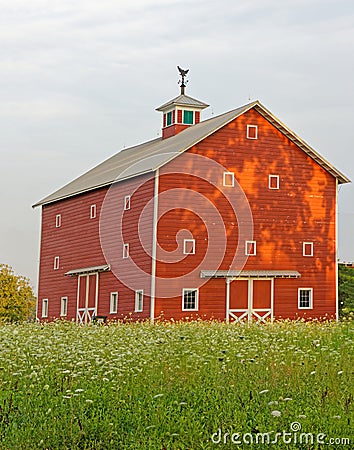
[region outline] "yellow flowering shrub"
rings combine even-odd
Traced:
[[[20,275],[16,275],[11,267],[4,264],[0,264],[0,322],[15,322],[33,319],[35,316],[35,307],[36,301],[29,279]]]

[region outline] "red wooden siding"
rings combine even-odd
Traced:
[[[58,202],[52,205],[42,206],[42,226],[40,259],[38,316],[41,317],[42,298],[48,298],[48,318],[60,317],[60,299],[63,295],[68,297],[68,305],[67,318],[76,317],[77,299],[77,277],[67,277],[63,275],[71,269],[96,265],[100,265],[105,263],[99,244],[98,235],[99,213],[105,189]],[[60,256],[60,270],[53,271],[53,256]],[[96,219],[90,219],[90,206],[95,203],[97,207],[97,214]],[[57,214],[61,214],[61,227],[57,228],[55,219]]]
[[[134,311],[135,301],[135,290],[143,289],[145,294],[149,297],[151,286],[152,228],[154,180],[151,176],[141,176],[127,182],[119,183],[112,188],[106,197],[100,222],[101,242],[107,261],[111,266],[112,271],[111,275],[115,275],[132,291],[125,293],[117,289],[119,296],[118,313],[124,315],[131,314],[136,318],[150,317],[150,301],[144,297],[144,311],[135,315]],[[130,209],[123,212],[123,202],[125,195],[131,195]],[[129,258],[123,260],[123,243],[129,244]],[[109,300],[109,293],[105,296]]]
[[[212,135],[161,169],[160,184],[160,193],[170,189],[183,186],[200,193],[211,201],[223,215],[229,246],[235,246],[237,242],[238,225],[223,197],[217,189],[189,173],[194,173],[187,153],[203,155],[223,165],[227,171],[232,172],[246,194],[252,211],[257,254],[249,257],[244,270],[298,270],[301,274],[301,279],[274,279],[274,312],[276,317],[314,317],[334,316],[336,308],[336,277],[335,214],[336,180],[287,138],[255,111],[251,110]],[[181,262],[169,266],[162,263],[157,264],[158,276],[165,276],[169,273],[181,275],[191,272],[203,257],[208,243],[205,226],[199,218],[192,218],[193,213],[182,209],[176,209],[163,217],[158,226],[158,239],[161,246],[176,247],[175,236],[179,229],[189,229],[196,239],[196,255],[190,255]],[[203,294],[209,299],[212,286],[221,282],[211,279],[199,291],[199,313],[214,315],[217,308],[223,309],[221,316],[225,317],[225,293],[216,291],[212,308],[205,308]],[[177,319],[188,314],[180,311],[180,300],[164,298],[164,291],[160,292],[157,284],[158,299],[156,306]],[[313,289],[313,309],[308,310],[298,309],[298,291],[300,287]],[[246,139],[247,124],[258,125],[258,139]],[[314,242],[314,257],[303,256],[303,242]],[[279,174],[280,189],[269,189],[269,174]],[[202,267],[209,270],[228,269],[231,257],[228,251],[219,267]],[[198,167],[199,173],[202,169],[206,178],[215,181],[218,174],[210,172],[206,164],[204,168]],[[197,210],[199,201],[188,198],[188,210]],[[194,282],[197,287],[200,280],[196,272]],[[188,284],[180,287],[194,287],[191,279]],[[203,219],[208,220],[208,212],[204,211]],[[180,176],[184,169],[187,175]],[[174,170],[178,172],[178,176],[173,175]]]
[[[182,110],[178,109],[177,112],[177,122],[178,124],[182,124]]]
[[[78,302],[78,307],[81,308],[85,308],[86,300],[86,291],[87,281],[86,276],[82,277],[79,277],[78,284],[79,284],[78,289],[79,287]]]
[[[175,135],[189,127],[191,125],[187,125],[180,123],[182,124],[173,124],[167,127],[163,128],[162,133],[162,137],[163,139],[168,138]]]
[[[236,280],[231,283],[230,298],[230,309],[248,309],[248,280]]]
[[[63,275],[70,270],[107,264],[112,264],[112,272],[99,273],[98,309],[97,314],[115,318],[131,317],[137,319],[150,317],[150,299],[144,295],[144,308],[142,313],[135,313],[135,290],[144,289],[144,293],[150,294],[151,255],[151,240],[145,243],[144,251],[137,235],[137,223],[148,199],[153,197],[154,180],[148,177],[140,177],[129,182],[118,183],[117,190],[104,188],[45,206],[42,210],[42,227],[40,261],[38,316],[41,319],[42,298],[48,298],[48,320],[60,316],[60,298],[68,295],[68,304],[67,319],[76,318],[78,277]],[[134,261],[149,277],[148,283],[133,275],[128,286],[115,277],[121,272],[124,276],[124,262],[122,258],[122,241],[120,231],[120,219],[122,215],[123,239],[130,244],[130,255]],[[105,222],[99,219],[103,203],[105,207],[105,214],[109,215],[113,211],[117,212],[117,221],[112,223],[112,229],[106,227],[104,232],[98,228]],[[116,315],[109,315],[110,292],[119,292],[118,311]],[[145,214],[144,219],[140,225],[152,232],[152,206]],[[123,213],[124,197],[131,194],[131,209]],[[84,301],[86,277],[81,277],[80,304]],[[90,208],[93,203],[97,205],[97,214],[95,219],[90,219]],[[53,270],[54,255],[60,257],[60,270]],[[90,307],[96,290],[90,283],[89,297]],[[56,214],[61,214],[61,228],[56,228]],[[107,251],[111,239],[114,252]],[[101,247],[100,230],[103,241],[104,255]]]
[[[262,280],[254,279],[253,282],[253,301],[252,303],[253,309],[257,309],[270,308],[271,304],[271,280]]]

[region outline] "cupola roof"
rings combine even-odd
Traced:
[[[177,106],[185,107],[189,107],[201,109],[207,108],[209,105],[205,103],[184,94],[182,94],[169,101],[157,108],[155,110],[163,112],[169,109],[171,109]]]

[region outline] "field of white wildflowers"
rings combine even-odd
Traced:
[[[354,322],[330,323],[306,323],[298,321],[258,325],[229,325],[213,322],[148,324],[142,323],[79,326],[65,322],[0,326],[0,450],[47,449],[174,449],[249,448],[323,448],[326,441],[326,448],[354,448],[354,392],[353,384],[354,362]],[[267,433],[268,444],[260,444],[258,433]]]

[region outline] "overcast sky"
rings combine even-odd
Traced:
[[[0,262],[12,265],[16,272],[30,277],[33,285],[37,284],[40,219],[40,209],[32,210],[31,205],[121,149],[157,137],[161,128],[161,117],[155,108],[179,94],[177,64],[190,70],[186,93],[212,105],[204,113],[204,118],[222,113],[257,99],[348,177],[354,179],[354,0],[57,0],[0,0],[0,145],[1,153],[0,176],[1,207],[0,226]],[[339,194],[339,258],[354,261],[354,185],[342,185]]]

